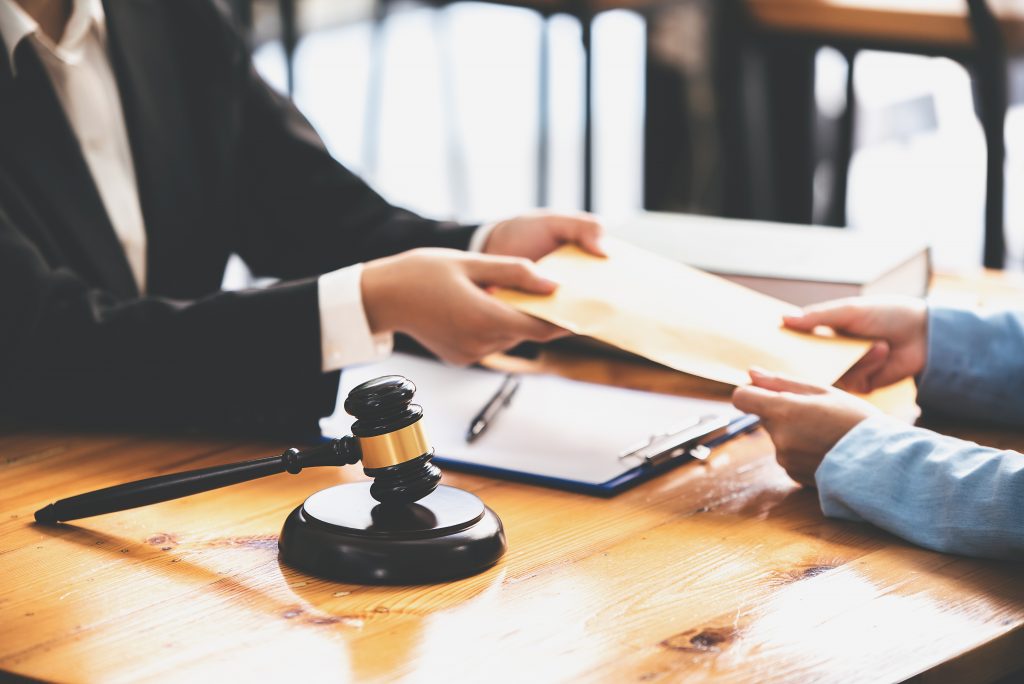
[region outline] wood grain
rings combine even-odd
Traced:
[[[284,445],[177,437],[8,431],[0,437],[0,670],[58,681],[213,681],[217,680],[404,681],[895,681],[917,676],[929,681],[986,681],[1024,666],[1024,586],[1020,565],[983,562],[923,551],[865,525],[825,520],[813,492],[799,489],[774,462],[769,439],[761,431],[720,447],[706,464],[689,464],[610,501],[448,472],[446,482],[474,491],[503,517],[511,551],[497,566],[479,576],[438,586],[366,587],[325,582],[280,565],[276,537],[288,511],[317,489],[363,476],[355,469],[283,475],[137,510],[46,529],[30,523],[33,510],[54,499],[127,479],[275,453]],[[622,360],[552,354],[531,368],[602,382],[679,393],[701,390],[674,372]],[[940,279],[939,290],[954,297],[970,292],[973,281],[992,297],[1020,295],[1024,288],[1007,278]],[[912,415],[912,387],[904,386],[873,398],[890,410]],[[1024,447],[1024,434],[975,432],[985,440]]]

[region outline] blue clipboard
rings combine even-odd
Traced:
[[[382,375],[399,373],[417,382],[417,402],[428,408],[428,434],[435,451],[435,462],[446,469],[608,498],[690,461],[704,457],[709,449],[757,427],[758,418],[737,413],[726,400],[679,397],[590,383],[548,375],[521,375],[513,403],[504,402],[500,417],[489,430],[484,444],[471,444],[466,435],[482,409],[501,395],[505,374],[483,369],[449,367],[428,359],[396,353],[384,361],[346,369],[339,387],[339,398],[361,382]],[[328,434],[347,434],[350,420],[341,410],[322,424]],[[552,440],[537,436],[556,429]],[[643,440],[627,447],[630,438]],[[560,416],[553,424],[548,420],[551,415]],[[615,445],[610,451],[604,445]]]
[[[609,498],[632,488],[694,459],[688,448],[677,456],[660,461],[642,463],[603,483],[596,484],[535,474],[523,471],[475,464],[438,455],[432,460],[437,464],[455,471],[536,485],[600,497]],[[700,446],[711,449],[741,435],[755,430],[760,424],[759,418],[751,413],[733,419],[714,439],[702,442]]]

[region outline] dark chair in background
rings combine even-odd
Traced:
[[[765,60],[768,86],[773,92],[768,114],[775,152],[771,154],[773,194],[778,203],[775,219],[806,223],[811,221],[813,176],[816,160],[809,131],[814,131],[814,54],[825,44],[839,49],[848,59],[847,108],[840,122],[831,200],[824,222],[839,226],[845,225],[847,173],[852,152],[855,103],[853,86],[854,58],[858,50],[873,49],[953,58],[966,66],[972,74],[976,93],[976,106],[985,136],[987,152],[984,265],[1002,269],[1006,254],[1004,227],[1005,173],[1004,123],[1008,104],[1007,68],[1009,55],[1024,52],[1024,8],[1018,3],[995,0],[965,0],[959,11],[945,2],[922,1],[912,8],[901,2],[889,7],[879,3],[850,0],[841,4],[820,0],[744,0],[748,14],[748,39],[757,44]]]
[[[480,2],[529,9],[538,13],[542,20],[538,76],[538,136],[536,198],[536,206],[546,206],[548,202],[549,178],[548,158],[550,146],[548,137],[550,119],[549,102],[550,51],[548,23],[552,15],[565,14],[573,17],[580,23],[584,66],[584,120],[582,169],[583,189],[582,206],[586,211],[594,208],[593,185],[592,28],[595,17],[602,12],[617,9],[626,9],[643,12],[671,3],[671,0],[474,0]],[[377,124],[380,110],[380,79],[382,59],[382,38],[383,26],[394,6],[401,4],[403,0],[376,0],[374,18],[374,50],[371,74],[376,74],[378,78],[371,77],[364,143],[367,147],[363,157],[371,169],[376,159]],[[441,8],[467,0],[422,0],[421,4]],[[459,157],[458,143],[450,130],[449,141],[456,149],[449,149],[449,155]]]
[[[1024,8],[1014,8],[1015,0],[964,0],[959,12],[939,0],[923,0],[913,7],[848,0],[841,4],[823,0],[715,0],[704,5],[716,14],[714,47],[715,77],[723,198],[716,211],[722,215],[803,223],[813,223],[814,173],[823,151],[817,148],[817,117],[814,98],[815,54],[823,45],[837,48],[848,59],[846,110],[838,122],[833,148],[827,152],[834,170],[826,211],[819,221],[840,227],[846,224],[846,189],[853,142],[855,103],[853,84],[855,53],[868,49],[950,57],[964,64],[972,73],[976,90],[976,105],[985,134],[987,157],[984,264],[999,269],[1005,262],[1004,208],[1005,118],[1008,101],[1007,66],[1009,55],[1024,52]],[[534,10],[542,17],[538,78],[539,98],[536,203],[542,207],[548,203],[549,103],[549,18],[556,14],[568,14],[580,22],[584,61],[583,208],[593,209],[592,24],[599,12],[615,9],[630,9],[649,17],[674,0],[477,0]],[[645,171],[645,206],[664,209],[676,178],[665,170],[678,150],[661,142],[671,137],[671,126],[683,125],[684,111],[656,111],[673,101],[648,89]],[[388,16],[402,0],[375,0],[374,33],[364,138],[364,164],[371,173],[376,163],[383,68],[383,32]],[[294,88],[294,52],[299,39],[295,0],[276,0],[286,61],[289,92]],[[454,120],[453,84],[442,74],[442,100],[449,111],[448,152],[456,195],[460,194],[462,155]],[[230,0],[241,25],[252,27],[252,0]],[[421,0],[418,4],[441,8],[466,0]],[[748,86],[756,80],[761,95],[752,104]]]

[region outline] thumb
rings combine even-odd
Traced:
[[[732,403],[740,411],[757,415],[763,419],[768,420],[781,405],[785,402],[778,393],[758,387],[749,385],[736,387],[732,395]]]
[[[891,364],[887,364],[870,377],[870,386],[872,390],[890,385],[909,377],[910,373],[905,368],[901,368],[897,365]]]
[[[603,234],[603,228],[597,218],[585,213],[573,216],[558,217],[554,226],[561,240],[576,243],[586,251],[596,256],[608,257],[601,243],[601,238]]]
[[[855,324],[860,312],[858,307],[846,300],[838,300],[808,307],[799,314],[783,317],[785,326],[798,331],[811,332],[818,326],[827,326],[839,331],[849,330]]]
[[[868,352],[850,368],[836,384],[839,388],[849,391],[867,393],[873,390],[873,376],[880,371],[887,365],[890,354],[890,346],[885,340],[879,340],[874,342]]]
[[[753,386],[776,392],[786,392],[804,395],[821,394],[826,393],[826,389],[812,384],[801,382],[786,376],[775,374],[759,369],[753,368],[749,372]]]
[[[544,295],[552,294],[558,287],[557,283],[540,275],[536,270],[532,262],[523,258],[486,256],[470,262],[467,274],[474,283],[482,287],[496,286],[516,289],[528,293]]]

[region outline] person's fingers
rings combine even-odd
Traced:
[[[510,309],[499,303],[502,308],[508,310],[494,313],[492,320],[492,330],[501,332],[497,335],[496,346],[505,349],[524,341],[547,342],[571,335],[571,332],[560,327],[537,318]]]
[[[575,243],[591,254],[603,257],[607,255],[601,244],[601,238],[604,232],[601,224],[595,216],[585,213],[564,215],[558,214],[546,216],[545,220],[558,241]]]
[[[536,215],[541,217],[548,222],[550,227],[557,232],[563,231],[570,232],[578,225],[584,223],[596,226],[600,226],[600,221],[596,216],[587,212],[580,211],[576,212],[541,212]]]
[[[592,226],[588,224],[581,227],[577,240],[577,243],[586,251],[595,256],[602,257],[607,257],[608,255],[602,243],[603,230],[600,225]]]
[[[798,331],[809,332],[818,326],[827,326],[839,331],[844,331],[855,325],[862,310],[849,299],[841,299],[807,307],[799,314],[787,316],[783,318],[785,326]]]
[[[547,342],[573,335],[570,331],[545,321],[523,314],[517,314],[526,318],[518,328],[522,338],[537,342]]]
[[[496,286],[512,288],[528,293],[545,295],[553,293],[558,287],[557,283],[540,275],[530,261],[523,258],[490,256],[485,258],[474,259],[468,263],[467,273],[471,280],[479,286]]]
[[[888,342],[879,340],[875,342],[866,354],[837,381],[836,386],[847,391],[867,393],[873,390],[872,377],[884,367],[889,360],[890,348]]]
[[[769,421],[779,409],[785,400],[776,392],[754,386],[748,385],[736,387],[732,395],[732,402],[735,407],[745,413],[750,413],[760,416]]]
[[[871,390],[882,388],[900,381],[910,376],[912,372],[908,372],[906,366],[901,367],[887,364],[870,377],[870,386]]]
[[[468,311],[464,316],[476,333],[491,338],[498,345],[507,348],[525,340],[541,342],[549,341],[570,335],[570,331],[530,315],[518,311],[477,288],[470,288],[469,299],[466,303],[467,309],[472,309],[472,315]]]
[[[793,454],[777,448],[776,453],[776,460],[792,480],[804,486],[815,487],[816,485],[813,472],[808,473],[806,466],[803,462],[800,454]]]
[[[787,392],[795,394],[811,395],[826,393],[826,389],[818,386],[793,379],[786,376],[773,373],[757,368],[752,368],[749,372],[753,386],[777,392]]]
[[[574,241],[586,251],[596,256],[607,257],[607,254],[601,243],[601,239],[603,235],[603,229],[600,223],[595,220],[586,219],[588,220],[580,220],[575,223],[574,236]]]

